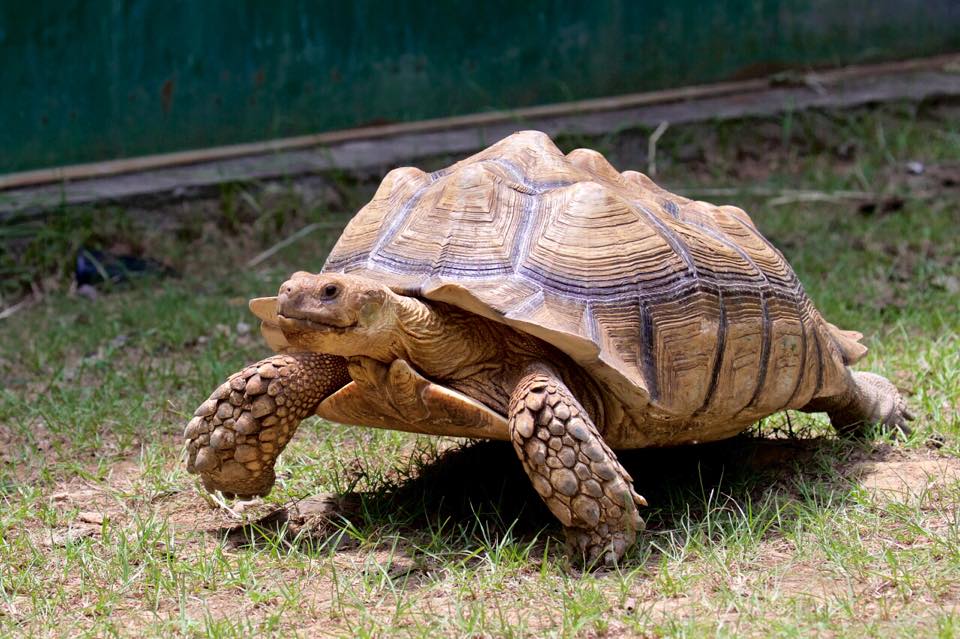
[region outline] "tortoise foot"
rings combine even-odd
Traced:
[[[588,566],[612,566],[616,564],[626,551],[635,541],[635,534],[629,534],[624,531],[611,532],[605,529],[605,524],[593,530],[566,527],[565,532],[567,553],[573,558]]]
[[[330,355],[307,353],[277,355],[253,364],[234,374],[199,407],[185,429],[188,471],[200,475],[204,486],[209,491],[221,490],[226,496],[250,497],[267,495],[275,482],[274,463],[302,420],[313,413],[320,402],[329,394],[349,382],[344,359]]]
[[[632,479],[603,440],[592,421],[564,384],[550,372],[538,371],[523,377],[511,399],[509,424],[513,444],[535,488],[552,512],[565,527],[569,550],[575,560],[582,560],[588,565],[600,560],[606,563],[615,563],[635,541],[637,531],[643,529],[643,522],[636,508],[647,503],[632,487]]]
[[[852,388],[848,394],[835,400],[833,406],[829,406],[827,411],[836,430],[843,436],[862,437],[868,435],[872,426],[879,425],[884,431],[906,437],[913,431],[907,423],[915,418],[908,410],[904,399],[895,385],[882,376],[867,372],[852,372]]]

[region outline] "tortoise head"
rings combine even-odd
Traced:
[[[280,288],[276,304],[278,324],[290,345],[297,349],[346,356],[365,355],[374,357],[390,347],[398,325],[395,307],[397,296],[385,286],[373,280],[352,275],[296,272]]]

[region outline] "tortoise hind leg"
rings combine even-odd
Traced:
[[[911,430],[907,423],[913,419],[903,398],[896,387],[887,379],[879,375],[867,372],[858,372],[850,371],[850,384],[847,392],[838,396],[816,399],[801,410],[808,412],[826,412],[829,416],[832,424],[840,435],[858,437],[864,437],[871,426],[878,424],[889,431],[909,435]]]
[[[632,489],[632,479],[620,464],[582,407],[559,378],[544,366],[534,366],[523,376],[513,392],[508,410],[510,435],[516,451],[535,488],[551,511],[564,525],[569,550],[591,564],[600,558],[606,563],[615,563],[635,540],[637,531],[644,527],[636,508],[647,503]]]
[[[267,494],[275,482],[274,465],[277,457],[292,437],[301,421],[314,413],[318,405],[329,395],[351,381],[344,357],[313,353],[291,353],[277,355],[248,366],[230,377],[198,408],[184,433],[187,443],[187,468],[189,472],[199,474],[208,490],[220,490],[229,494],[247,497]]]

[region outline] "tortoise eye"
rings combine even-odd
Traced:
[[[330,300],[336,298],[340,292],[340,287],[335,284],[327,284],[323,289],[321,293],[321,299]]]

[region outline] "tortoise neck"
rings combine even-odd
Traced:
[[[496,358],[497,340],[486,329],[487,320],[463,312],[443,304],[429,304],[412,297],[396,296],[397,332],[392,355],[406,360],[430,377],[437,379],[450,379],[469,373],[474,364]]]

